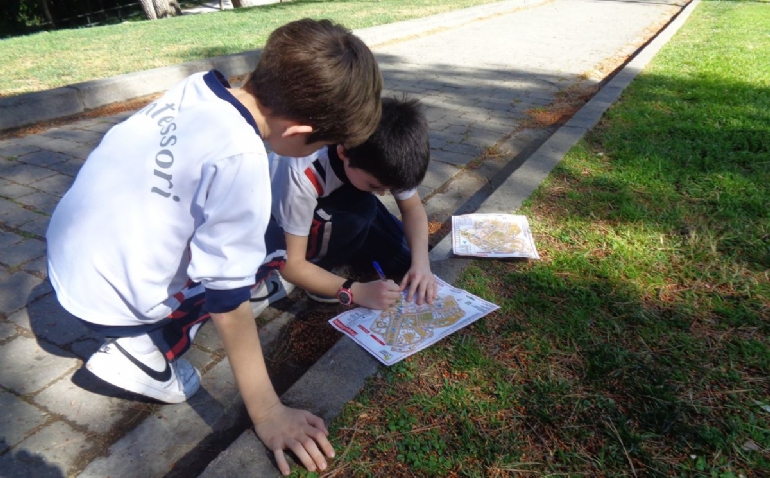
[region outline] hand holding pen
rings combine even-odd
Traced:
[[[374,268],[381,280],[386,281],[387,281],[387,279],[383,271],[376,260],[372,262]]]
[[[364,283],[354,283],[357,290],[354,294],[354,299],[355,303],[371,309],[380,310],[384,310],[392,306],[398,301],[401,296],[401,292],[398,284],[391,280],[388,280],[383,271],[377,262],[372,263],[380,279]]]

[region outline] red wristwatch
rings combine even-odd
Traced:
[[[351,288],[354,282],[353,280],[349,279],[344,282],[340,288],[337,293],[337,298],[342,305],[349,307],[353,305],[353,294]]]

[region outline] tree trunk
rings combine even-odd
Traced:
[[[48,3],[48,0],[39,0],[39,3],[46,19],[50,24],[52,28],[56,28]]]
[[[154,5],[156,13],[158,18],[164,18],[169,16],[173,16],[175,12],[170,4],[169,0],[153,0]]]
[[[157,16],[153,0],[140,0],[140,3],[147,19],[149,20],[153,20],[157,19]]]

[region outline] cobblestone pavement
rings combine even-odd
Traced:
[[[101,383],[82,368],[83,363],[101,343],[58,305],[46,276],[44,236],[50,215],[88,155],[110,127],[132,113],[128,112],[114,116],[78,121],[25,136],[0,139],[0,410],[0,476],[64,476],[162,477],[215,442],[231,440],[244,429],[242,409],[230,370],[213,326],[204,327],[187,358],[203,372],[203,389],[185,405],[161,405],[130,396]],[[513,165],[556,131],[553,120],[570,100],[592,91],[618,61],[628,57],[680,10],[686,0],[646,1],[549,0],[516,10],[513,1],[509,12],[373,47],[384,75],[387,94],[407,94],[423,100],[431,127],[432,163],[420,192],[431,220],[439,224],[454,213],[472,210],[500,184]],[[285,325],[301,305],[301,301],[267,310],[260,336],[269,351]]]

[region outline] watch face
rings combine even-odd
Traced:
[[[351,295],[349,291],[343,289],[339,291],[337,296],[340,303],[347,306],[351,305],[352,301],[352,299]]]

